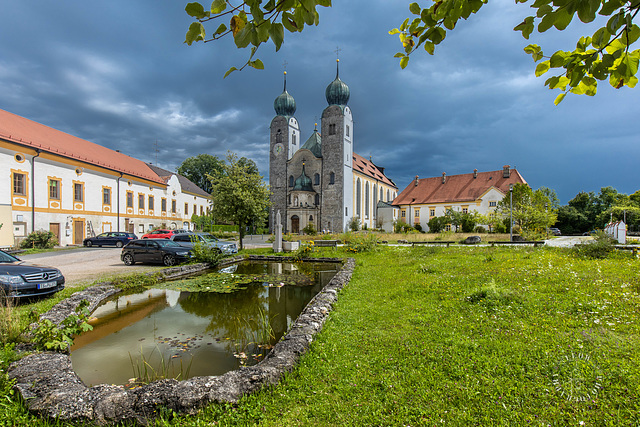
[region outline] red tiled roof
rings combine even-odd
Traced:
[[[394,182],[390,179],[384,174],[383,169],[377,166],[372,162],[357,154],[353,152],[353,171],[361,173],[386,184],[392,187],[397,188]]]
[[[488,190],[493,187],[505,194],[509,191],[509,185],[521,183],[526,184],[526,182],[516,169],[510,169],[510,178],[504,178],[502,170],[486,172],[478,172],[475,179],[473,173],[445,176],[444,185],[442,181],[442,177],[418,178],[418,186],[415,179],[394,199],[392,204],[397,206],[402,205],[440,203],[470,202],[478,199]]]
[[[68,134],[3,110],[0,110],[0,138],[18,144],[76,160],[155,182],[164,184],[163,180],[156,174],[142,161],[99,145]]]

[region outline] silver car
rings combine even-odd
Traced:
[[[218,250],[224,254],[234,254],[238,252],[236,242],[220,240],[211,234],[204,232],[198,233],[185,233],[173,235],[170,239],[182,246],[190,248],[193,248],[196,243],[202,244]]]

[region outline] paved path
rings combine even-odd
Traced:
[[[562,247],[566,248],[575,246],[577,244],[583,244],[594,238],[590,236],[560,236],[555,238],[551,239],[545,241],[546,246],[553,247]]]

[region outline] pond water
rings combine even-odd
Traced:
[[[71,353],[73,368],[87,386],[102,384],[117,384],[134,387],[141,382],[165,378],[183,379],[195,376],[219,375],[238,368],[255,364],[264,358],[271,348],[288,330],[306,305],[331,279],[342,266],[338,263],[286,263],[244,262],[216,272],[177,282],[169,282],[166,289],[149,289],[139,293],[116,296],[106,301],[92,313],[93,330],[75,338]],[[210,292],[215,288],[224,292]]]

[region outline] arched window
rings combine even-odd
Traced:
[[[390,196],[390,192],[391,191],[387,190],[387,200],[388,202],[391,201]]]
[[[356,216],[360,217],[361,215],[361,195],[362,197],[361,190],[361,183],[360,178],[357,179],[356,188]]]
[[[383,197],[384,193],[383,195],[383,189],[384,188],[380,187],[379,195],[379,199],[380,201],[384,201]]]
[[[313,221],[313,217],[311,214],[309,217],[309,221]]]
[[[282,132],[281,134],[281,129],[278,129],[276,135],[276,143],[282,143],[283,137]]]
[[[378,189],[377,184],[374,184],[373,189],[373,216],[375,219],[375,215],[376,213],[378,192],[377,189]]]
[[[320,198],[319,194],[316,194],[315,197],[315,204],[317,207],[320,203]]]
[[[314,176],[314,185],[319,185],[320,183],[320,176],[317,172]]]
[[[335,173],[333,172],[331,172],[329,178],[329,184],[331,185],[335,184]]]
[[[291,175],[289,178],[289,187],[293,187],[294,185],[294,177]]]
[[[365,218],[368,219],[369,217],[369,210],[370,212],[369,206],[370,200],[369,195],[370,191],[369,189],[369,185],[368,181],[365,185],[365,202],[364,200],[365,208]]]

